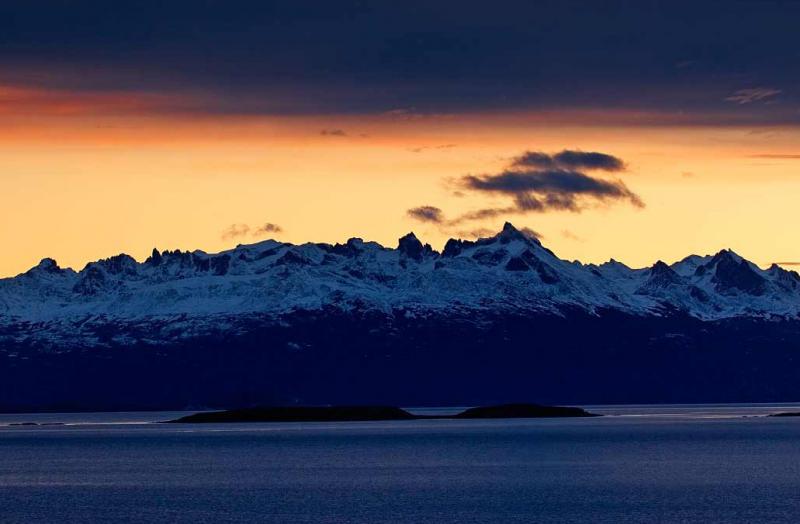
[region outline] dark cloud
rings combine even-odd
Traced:
[[[284,232],[283,231],[282,227],[276,224],[268,222],[254,229],[253,234],[255,236],[260,236],[266,234],[272,234]]]
[[[426,205],[410,209],[406,212],[408,216],[417,220],[425,222],[440,223],[444,222],[444,215],[442,209],[432,206]]]
[[[625,165],[622,160],[612,155],[596,152],[587,152],[571,150],[564,150],[554,155],[554,159],[558,165],[567,168],[575,169],[600,170],[614,172],[625,170]]]
[[[320,135],[325,136],[342,137],[347,136],[347,134],[344,130],[336,128],[334,129],[324,129],[320,131]]]
[[[622,160],[612,155],[596,152],[586,152],[578,150],[564,150],[552,155],[543,152],[533,151],[526,152],[514,159],[512,166],[517,167],[547,169],[602,170],[612,172],[622,171],[626,168]]]
[[[465,222],[486,220],[510,215],[559,211],[580,212],[593,205],[626,202],[641,209],[645,205],[640,197],[626,186],[624,182],[615,178],[593,176],[574,168],[581,166],[585,170],[607,171],[624,171],[625,165],[621,159],[604,153],[564,150],[558,153],[527,152],[513,159],[509,168],[496,174],[467,175],[451,182],[460,189],[460,196],[480,194],[494,195],[510,199],[509,204],[482,208],[466,212],[448,220],[441,209],[429,205],[407,211],[409,215],[420,220],[437,223],[446,228],[455,227]]]
[[[601,201],[626,200],[638,207],[644,207],[643,201],[621,181],[596,178],[577,171],[557,170],[524,171],[508,170],[495,175],[468,175],[462,178],[462,183],[465,188],[473,191],[504,194],[514,197],[516,208],[521,211],[535,211],[558,210],[580,211],[585,200]]]
[[[568,229],[563,229],[561,232],[562,237],[563,237],[567,239],[576,241],[581,242],[583,241],[583,238],[575,234],[575,233]]]
[[[775,262],[775,264],[782,266],[800,266],[800,262]]]
[[[644,1],[509,1],[493,8],[472,0],[443,0],[435,2],[365,2],[361,0],[164,0],[159,2],[82,0],[9,0],[0,2],[0,82],[87,92],[108,90],[164,94],[202,93],[206,97],[191,110],[230,114],[379,114],[394,110],[403,117],[471,111],[502,110],[597,109],[652,113],[663,119],[679,114],[692,121],[778,122],[800,123],[797,94],[782,92],[780,109],[756,102],[776,98],[778,87],[741,88],[742,76],[769,79],[769,86],[798,85],[800,41],[797,37],[799,2]]]
[[[519,167],[527,167],[547,169],[555,168],[556,166],[553,156],[542,152],[528,151],[517,157],[513,160],[512,165]]]

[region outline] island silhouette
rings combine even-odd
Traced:
[[[535,404],[524,403],[474,407],[452,415],[432,415],[414,414],[398,407],[382,406],[290,406],[258,407],[197,413],[166,422],[173,423],[233,423],[256,422],[317,422],[350,421],[419,420],[444,419],[489,419],[589,417],[600,416],[576,407],[546,406]]]

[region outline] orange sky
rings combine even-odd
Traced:
[[[216,251],[265,237],[223,238],[223,232],[233,224],[245,224],[254,229],[267,222],[281,225],[280,240],[337,242],[354,235],[394,246],[398,237],[411,230],[439,249],[447,238],[485,229],[498,230],[505,219],[543,234],[543,242],[563,258],[602,263],[612,257],[637,267],[659,260],[673,261],[689,253],[711,253],[728,246],[759,264],[800,260],[800,246],[795,228],[796,195],[800,194],[800,159],[782,158],[800,152],[800,131],[791,127],[698,126],[661,117],[657,126],[646,114],[625,113],[533,112],[426,115],[395,113],[367,116],[215,116],[161,109],[162,97],[147,95],[64,95],[59,92],[0,88],[0,175],[2,179],[0,237],[0,277],[18,274],[48,255],[64,266],[80,268],[88,261],[125,252],[141,260],[154,248]],[[503,202],[479,194],[455,195],[453,181],[466,174],[497,172],[512,158],[528,150],[554,152],[564,149],[599,151],[623,158],[629,169],[617,176],[647,204],[642,210],[621,201],[577,212],[529,213],[446,227],[413,221],[405,211],[419,205],[434,205],[452,215]]]

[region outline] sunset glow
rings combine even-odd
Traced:
[[[497,230],[506,219],[540,233],[544,243],[564,258],[600,262],[613,256],[634,267],[730,247],[761,264],[800,260],[794,229],[800,146],[797,108],[789,85],[753,87],[754,81],[718,80],[698,72],[692,58],[669,64],[665,79],[635,99],[621,100],[608,85],[598,84],[559,98],[550,87],[508,91],[508,101],[501,104],[446,99],[447,88],[431,72],[433,99],[405,81],[392,84],[399,105],[391,105],[378,87],[346,87],[347,73],[333,77],[327,90],[313,80],[271,83],[262,76],[227,87],[225,76],[191,82],[196,70],[167,73],[154,55],[152,63],[118,63],[105,59],[77,60],[72,70],[45,53],[35,60],[11,56],[0,64],[0,171],[2,177],[0,242],[6,254],[0,261],[0,276],[21,273],[47,255],[77,270],[90,260],[126,252],[142,260],[154,247],[216,251],[265,238],[261,234],[224,234],[234,225],[245,225],[254,232],[263,222],[280,225],[280,240],[341,242],[354,234],[390,245],[410,229],[439,249],[448,237],[475,237]],[[643,208],[616,201],[592,202],[577,211],[518,212],[455,224],[416,221],[407,210],[430,205],[452,218],[509,200],[495,194],[463,191],[457,186],[464,176],[500,172],[510,160],[527,151],[555,152],[563,150],[595,151],[620,157],[628,169],[600,177],[619,181],[642,199]],[[635,82],[627,80],[619,89],[635,89]],[[497,94],[496,87],[474,84]]]

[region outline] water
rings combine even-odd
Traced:
[[[0,519],[1,523],[32,522],[384,522],[468,523],[473,522],[591,522],[595,523],[658,522],[796,522],[800,513],[800,418],[763,418],[764,413],[799,410],[800,406],[739,405],[735,406],[595,406],[588,409],[610,416],[587,419],[260,424],[240,425],[164,425],[151,422],[177,417],[180,413],[0,415]],[[67,425],[15,426],[18,422],[59,423]]]

